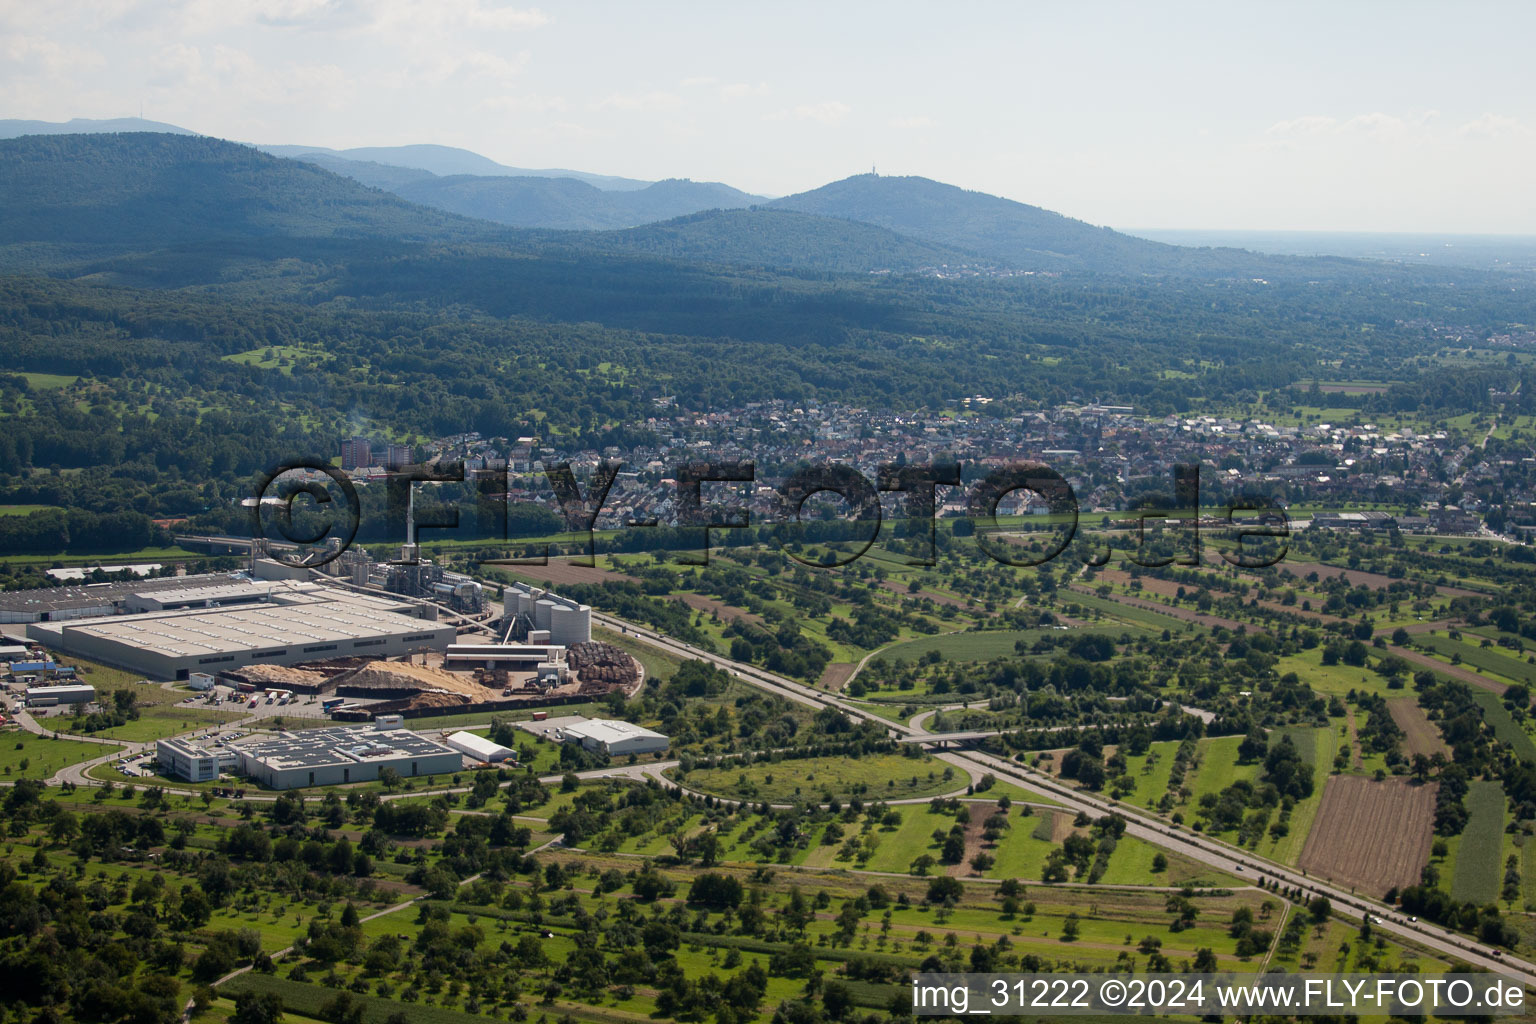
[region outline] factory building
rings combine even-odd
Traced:
[[[377,779],[384,768],[390,768],[403,779],[453,773],[463,767],[463,753],[407,730],[350,729],[338,728],[307,729],[300,733],[280,733],[271,738],[240,742],[234,746],[241,774],[273,789],[340,784]]]
[[[670,743],[667,736],[628,722],[597,719],[591,719],[564,726],[564,742],[578,742],[584,749],[605,753],[611,756],[620,756],[665,751]]]
[[[28,707],[41,707],[90,703],[96,700],[96,690],[91,684],[63,684],[62,685],[29,687],[25,690]]]
[[[18,624],[59,621],[108,616],[127,610],[142,610],[141,605],[149,600],[149,596],[164,591],[186,591],[215,589],[243,580],[243,576],[231,572],[152,579],[127,579],[107,583],[0,592],[0,624]],[[211,599],[205,596],[196,604]]]
[[[223,771],[231,771],[238,767],[238,755],[231,750],[207,747],[187,739],[172,738],[159,740],[156,745],[157,761],[163,771],[172,777],[192,782],[216,780]]]
[[[213,608],[179,608],[145,613],[63,622],[36,622],[27,626],[29,638],[49,647],[159,679],[189,679],[193,671],[210,674],[254,664],[289,665],[313,660],[348,656],[386,657],[424,650],[443,651],[457,636],[453,625],[415,618],[425,606],[307,583],[245,581],[240,595],[258,592],[263,600]]]
[[[503,598],[504,615],[509,625],[508,639],[536,642],[529,637],[529,633],[547,633],[543,642],[561,646],[571,646],[591,640],[591,608],[547,591],[519,583],[512,583],[505,588]]]
[[[516,759],[516,752],[512,749],[493,742],[488,739],[467,731],[459,731],[447,737],[444,743],[477,761],[495,763]]]
[[[545,664],[559,664],[564,661],[565,647],[540,644],[499,644],[453,643],[446,648],[445,663],[450,668],[470,667],[505,668],[514,671],[533,671]]]

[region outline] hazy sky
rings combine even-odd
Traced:
[[[432,142],[466,147],[514,166],[572,168],[644,178],[693,177],[778,196],[876,167],[883,174],[920,174],[1125,229],[1160,227],[1536,233],[1536,60],[1536,4],[1526,3],[1043,3],[582,3],[515,6],[491,0],[100,0],[74,3],[0,0],[0,116],[58,120],[138,114],[239,141],[347,146]]]

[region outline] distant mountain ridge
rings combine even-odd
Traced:
[[[616,260],[625,256],[836,273],[904,272],[942,264],[967,264],[973,273],[1062,272],[1130,276],[1311,279],[1323,274],[1368,272],[1369,264],[1341,259],[1265,256],[1237,249],[1181,247],[1129,236],[1028,205],[920,178],[860,175],[769,203],[717,182],[665,181],[627,192],[607,192],[572,178],[448,175],[322,154],[292,160],[202,135],[119,133],[29,135],[0,142],[0,241],[13,265],[40,258],[16,246],[52,246],[56,266],[77,265],[80,251],[147,253],[197,244],[213,252],[226,240],[245,239],[247,251],[301,250],[304,246],[271,243],[275,239],[378,239],[399,245],[486,242],[505,252],[529,253],[542,245]]]
[[[1066,270],[1108,265],[1148,268],[1177,254],[1177,247],[1125,235],[1037,207],[919,177],[893,177],[860,174],[809,191],[772,201],[771,207],[874,224],[905,235],[976,252],[1009,267],[1023,269]]]
[[[295,257],[328,260],[335,248],[317,242],[483,243],[500,253],[550,253],[569,263],[630,258],[842,272],[907,271],[931,264],[975,260],[972,254],[907,238],[875,226],[788,211],[742,208],[750,197],[720,184],[665,181],[631,193],[606,193],[573,179],[446,177],[333,158],[286,159],[249,147],[201,136],[142,133],[37,135],[0,141],[0,259],[0,265],[48,265],[65,271],[107,265],[140,281],[148,266],[163,280],[214,281],[221,262]],[[438,202],[466,198],[483,210],[490,199],[512,197],[526,209],[536,200],[550,204],[539,216],[556,222],[596,203],[625,203],[612,221],[658,221],[620,231],[516,229],[422,205],[318,166],[332,160],[398,177],[397,191],[436,190]],[[691,212],[695,203],[738,207]],[[681,205],[691,211],[684,217],[667,216]],[[175,258],[147,255],[177,251]]]
[[[314,155],[427,171],[438,176],[472,175],[494,177],[572,178],[606,191],[631,191],[645,188],[654,183],[644,180],[565,169],[532,169],[507,166],[469,150],[433,144],[412,144],[392,147],[362,147],[340,150],[325,147],[286,145],[256,145],[257,148],[276,156],[302,159]]]
[[[417,204],[464,217],[522,229],[605,232],[634,229],[717,210],[739,210],[756,205],[871,226],[906,238],[901,244],[876,233],[751,217],[703,218],[629,236],[590,240],[598,249],[670,252],[681,258],[722,258],[728,253],[746,263],[831,269],[880,269],[885,254],[899,254],[898,268],[931,262],[978,261],[1009,270],[1211,275],[1275,272],[1275,260],[1231,249],[1194,249],[1133,237],[1036,207],[918,177],[893,177],[862,173],[800,194],[770,200],[718,183],[671,180],[656,182],[567,170],[533,170],[510,167],[465,149],[424,144],[339,150],[312,146],[256,146],[260,151],[314,165]],[[85,131],[138,131],[155,125],[135,118],[110,121],[2,122],[14,131],[36,129],[56,135],[74,125]],[[799,249],[790,239],[832,247],[825,252]]]
[[[517,227],[575,230],[601,230],[633,227],[710,209],[741,208],[760,199],[725,185],[677,180],[661,181],[636,191],[605,192],[583,182],[567,178],[466,176],[414,180],[391,189],[408,200],[462,215]]]
[[[801,271],[814,270],[848,273],[901,272],[943,265],[975,265],[986,260],[976,254],[904,236],[874,225],[764,207],[708,210],[625,230],[546,236],[552,242],[566,241],[585,248],[690,261],[760,266]]]
[[[366,237],[411,240],[483,239],[506,235],[505,229],[418,206],[299,161],[283,160],[244,146],[202,136],[126,132],[122,134],[30,135],[0,142],[0,244],[45,243],[135,247],[141,250],[227,238],[292,237]]]
[[[51,122],[36,120],[10,119],[0,119],[0,140],[28,135],[84,134],[130,132],[146,132],[188,135],[199,134],[175,125],[132,117],[127,118],[103,119],[74,118],[67,122]]]

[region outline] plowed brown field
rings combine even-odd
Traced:
[[[1329,777],[1318,812],[1306,841],[1298,864],[1307,872],[1356,887],[1378,897],[1390,888],[1416,884],[1430,853],[1436,784],[1414,785],[1399,777],[1378,783],[1362,776],[1347,775]]]

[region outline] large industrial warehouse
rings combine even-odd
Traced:
[[[125,611],[142,611],[172,592],[214,591],[242,581],[242,577],[232,572],[180,577],[118,580],[106,583],[0,592],[0,624],[21,624],[108,616]],[[199,594],[187,603],[202,603],[206,595]]]
[[[361,595],[312,583],[248,580],[229,583],[214,590],[223,601],[237,602],[230,607],[186,607],[64,622],[33,622],[26,627],[28,638],[57,650],[164,680],[186,679],[194,672],[211,673],[259,663],[282,665],[345,656],[387,657],[425,649],[444,651],[457,635],[452,625],[413,617],[425,606],[399,600]],[[156,597],[172,603],[184,595],[161,593]]]
[[[589,750],[602,752],[612,756],[649,753],[665,751],[670,743],[665,735],[628,722],[598,719],[590,719],[566,725],[563,730],[565,742],[575,742]]]
[[[453,773],[463,768],[464,754],[406,729],[352,729],[338,728],[307,729],[299,733],[281,733],[270,738],[239,742],[232,747],[238,756],[240,773],[269,787],[282,789],[373,780],[387,766],[403,779]]]

